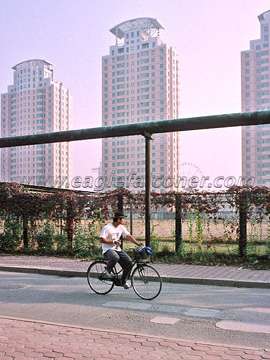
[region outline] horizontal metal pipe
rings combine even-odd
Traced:
[[[164,120],[140,123],[103,127],[92,128],[55,132],[32,135],[17,136],[15,137],[0,138],[0,148],[28,145],[76,141],[81,140],[138,135],[143,135],[146,133],[152,134],[179,131],[197,130],[241,126],[266,124],[270,124],[270,111],[258,111],[260,112],[238,113],[197,117],[169,120]]]

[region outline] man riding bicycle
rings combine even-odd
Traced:
[[[135,244],[139,246],[141,245],[128,231],[124,225],[124,215],[120,212],[116,212],[113,218],[113,222],[106,225],[102,228],[100,235],[100,240],[102,247],[102,252],[107,263],[107,269],[103,276],[107,279],[113,279],[113,275],[111,272],[116,263],[120,264],[123,270],[122,280],[122,285],[125,289],[129,289],[130,285],[127,281],[128,276],[130,271],[132,267],[132,261],[128,254],[120,248],[121,242],[121,237],[126,240],[130,241]]]

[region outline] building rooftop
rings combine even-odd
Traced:
[[[134,30],[149,30],[154,29],[158,30],[160,29],[164,29],[162,26],[156,19],[147,17],[143,17],[141,18],[137,18],[126,21],[121,23],[117,25],[111,29],[110,30],[116,37],[120,39],[123,38],[126,32]]]
[[[265,16],[269,17],[270,19],[270,10],[268,10],[264,12],[258,16],[259,21],[264,20],[265,20]]]
[[[12,67],[13,70],[16,70],[17,67],[22,64],[25,63],[37,61],[38,62],[42,62],[47,65],[51,65],[52,67],[52,64],[42,59],[29,59],[31,60],[26,60],[19,63]]]

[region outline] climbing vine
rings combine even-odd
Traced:
[[[61,222],[67,241],[67,251],[72,254],[74,247],[74,236],[77,226],[83,219],[87,220],[90,227],[94,227],[97,222],[103,222],[108,219],[115,210],[119,208],[119,198],[121,198],[123,210],[132,207],[133,211],[143,217],[144,211],[145,194],[141,192],[135,194],[126,189],[119,189],[103,193],[94,193],[57,189],[50,189],[27,186],[15,183],[0,183],[0,215],[3,221],[2,231],[0,231],[0,250],[6,248],[4,244],[8,244],[8,249],[12,249],[11,225],[17,221],[15,247],[25,250],[34,245],[32,239],[39,223],[46,219],[53,222]],[[175,212],[176,196],[181,196],[181,219],[187,221],[188,227],[188,238],[190,242],[196,241],[200,248],[204,243],[203,230],[210,229],[210,221],[215,222],[219,221],[226,210],[234,211],[235,215],[244,211],[251,225],[250,229],[251,237],[261,237],[262,227],[258,231],[254,229],[254,224],[262,224],[263,220],[270,218],[270,189],[266,187],[234,187],[222,192],[188,192],[178,193],[174,192],[162,193],[152,192],[151,197],[152,211],[164,210],[168,212]],[[229,240],[233,238],[233,233],[240,234],[239,221],[234,222],[223,217],[224,237]],[[39,242],[41,245],[43,239],[39,232]],[[21,235],[21,244],[18,239]],[[47,234],[49,228],[47,224]]]

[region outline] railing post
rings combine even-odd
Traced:
[[[176,254],[180,253],[181,249],[182,241],[182,213],[181,200],[181,196],[180,194],[176,194],[175,197],[175,248]]]
[[[130,234],[134,233],[133,232],[133,210],[131,200],[130,203],[130,211],[129,215],[130,223]]]
[[[29,245],[28,230],[28,220],[27,216],[23,215],[22,219],[23,223],[23,243],[24,251],[29,249]]]
[[[118,212],[124,213],[123,212],[123,207],[124,209],[123,202],[123,193],[122,195],[121,193],[117,195],[117,208]]]
[[[67,241],[67,250],[69,255],[73,254],[73,246],[75,227],[75,222],[74,215],[72,211],[72,205],[69,201],[67,205],[66,219],[66,223]]]
[[[151,134],[144,134],[145,140],[145,244],[146,246],[150,246],[151,240],[151,213],[150,215],[151,207],[151,143],[152,137],[151,139]]]
[[[122,195],[121,193],[117,195],[117,208],[118,212],[123,213],[124,208],[123,201],[123,193]],[[121,248],[123,249],[124,244],[123,239],[121,236]]]
[[[239,194],[239,256],[242,257],[246,256],[247,240],[247,193],[244,191]]]

